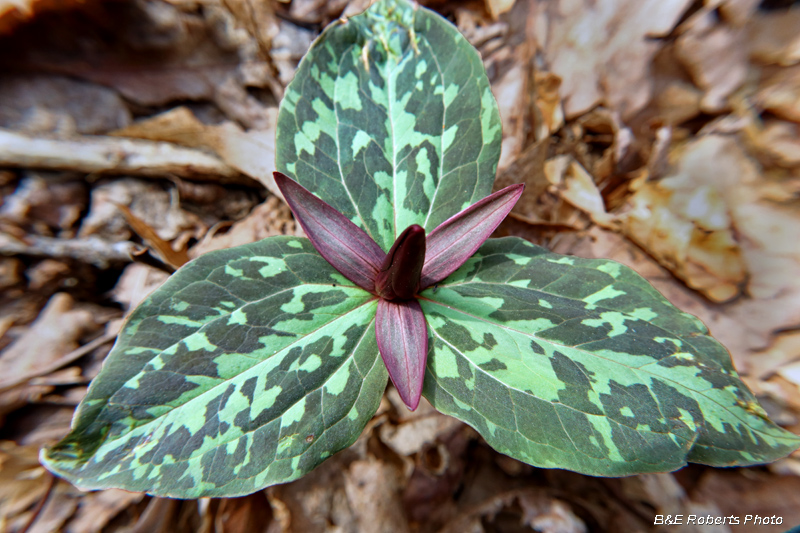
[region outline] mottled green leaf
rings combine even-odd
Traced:
[[[569,469],[588,474],[606,476],[675,470],[689,461],[717,466],[744,465],[765,462],[787,455],[800,444],[800,438],[772,424],[737,374],[726,350],[709,335],[700,320],[673,307],[650,284],[627,267],[611,261],[559,256],[517,238],[490,240],[475,255],[441,284],[422,293],[421,302],[432,335],[423,395],[439,410],[471,424],[497,450],[536,466]]]
[[[328,27],[306,55],[284,97],[278,120],[275,165],[365,230],[386,252],[401,231],[415,223],[428,230],[490,193],[500,152],[501,128],[498,111],[480,57],[452,25],[437,14],[404,0],[378,2],[364,13]]]
[[[265,486],[295,479],[310,471],[331,454],[353,443],[377,408],[388,377],[378,353],[374,323],[376,299],[334,270],[314,249],[306,238],[274,237],[253,244],[207,254],[183,267],[151,295],[131,316],[76,415],[70,435],[42,455],[43,464],[80,487],[90,489],[114,487],[171,497],[230,496],[251,493]]]

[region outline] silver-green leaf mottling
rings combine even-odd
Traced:
[[[374,324],[376,303],[372,295],[344,279],[313,248],[307,238],[275,237],[252,244],[207,254],[183,267],[152,295],[130,316],[99,377],[95,379],[75,418],[71,435],[42,455],[45,465],[85,489],[114,487],[175,497],[232,496],[250,493],[268,485],[289,481],[304,475],[335,452],[352,444],[377,408],[388,378],[377,349]]]
[[[694,317],[675,308],[646,281],[627,267],[614,262],[561,256],[517,238],[491,239],[465,264],[436,288],[425,291],[420,299],[432,335],[423,395],[439,410],[471,424],[497,450],[535,466],[569,469],[592,475],[609,476],[676,470],[688,461],[718,466],[744,465],[768,462],[784,456],[800,445],[800,438],[773,425],[736,373],[726,350],[708,334],[704,325]]]
[[[287,89],[278,118],[276,163],[278,170],[291,176],[362,228],[386,251],[406,227],[417,223],[429,231],[454,214],[490,193],[500,152],[501,130],[499,114],[479,55],[451,24],[435,13],[404,0],[378,2],[363,14],[330,25],[312,46]]]

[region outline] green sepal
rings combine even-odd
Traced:
[[[382,0],[360,15],[330,25],[307,52],[284,96],[278,118],[275,165],[363,229],[387,252],[404,228],[416,223],[430,231],[455,213],[490,194],[500,153],[501,121],[480,56],[453,25],[435,13],[405,0]]]
[[[772,423],[734,370],[729,355],[698,319],[677,309],[634,271],[613,261],[560,256],[517,238],[488,240],[471,259],[438,286],[424,291],[420,299],[431,333],[424,395],[436,409],[471,424],[496,450],[538,467],[564,468],[591,475],[612,476],[676,470],[688,461],[717,466],[748,465],[772,461],[790,453],[800,445],[800,438]]]
[[[77,411],[70,435],[41,455],[46,467],[84,489],[116,488],[178,498],[237,496],[301,477],[332,454],[352,444],[377,409],[388,377],[378,353],[374,323],[376,299],[344,278],[319,255],[306,238],[273,237],[252,244],[209,253],[185,265],[132,312],[107,360]]]

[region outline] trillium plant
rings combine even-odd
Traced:
[[[340,213],[283,174],[275,172],[276,183],[317,251],[348,280],[368,291],[378,299],[375,320],[377,346],[390,377],[407,407],[412,410],[417,408],[421,395],[428,351],[428,332],[424,314],[417,298],[419,292],[445,279],[472,256],[511,210],[522,192],[523,185],[513,185],[487,197],[442,223],[426,238],[425,229],[415,223],[401,233],[387,253],[366,233]]]
[[[381,0],[362,14],[328,26],[303,59],[281,105],[278,120],[275,181],[309,238],[280,236],[202,256],[184,266],[131,313],[103,367],[77,411],[69,435],[40,455],[44,466],[85,489],[117,488],[179,498],[237,496],[301,477],[336,452],[353,443],[377,409],[390,378],[408,409],[416,409],[422,395],[438,410],[470,424],[498,451],[535,466],[606,476],[675,470],[691,461],[720,467],[773,461],[797,449],[800,439],[772,423],[734,370],[729,355],[698,319],[675,308],[645,280],[617,262],[561,256],[518,238],[487,239],[522,194],[521,184],[491,194],[501,143],[500,118],[480,57],[451,24],[432,12],[403,0]]]

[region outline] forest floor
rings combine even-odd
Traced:
[[[272,192],[276,108],[303,54],[327,23],[365,9],[367,0],[119,0],[0,0],[0,531],[49,532],[434,532],[735,531],[778,532],[800,524],[800,453],[762,467],[722,469],[691,465],[676,472],[608,479],[534,468],[491,450],[472,428],[434,411],[424,400],[417,412],[407,412],[392,386],[358,442],[301,480],[240,498],[179,501],[114,490],[85,493],[50,475],[38,462],[38,450],[66,435],[73,412],[110,349],[125,315],[168,276],[166,272],[205,252],[299,231],[286,205]],[[800,7],[771,0],[519,0],[423,1],[453,22],[482,55],[503,119],[503,148],[496,187],[526,182],[526,193],[496,235],[518,235],[560,253],[614,259],[635,268],[680,309],[698,316],[729,350],[739,372],[774,421],[800,434],[800,23]],[[686,526],[689,515],[740,518],[740,525]],[[656,515],[683,515],[684,526],[655,525]],[[744,524],[746,515],[781,518],[781,524]]]

